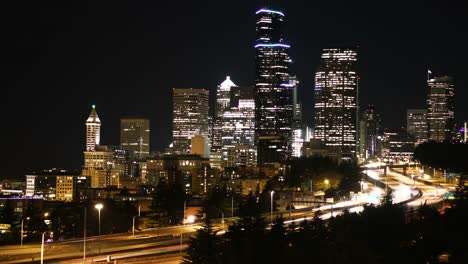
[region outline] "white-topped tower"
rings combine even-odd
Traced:
[[[92,110],[86,122],[86,151],[94,151],[96,150],[96,146],[100,144],[100,132],[101,122],[97,114],[95,107],[95,105],[92,105]]]

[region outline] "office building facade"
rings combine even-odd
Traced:
[[[407,112],[407,132],[413,135],[415,139],[415,141],[417,145],[427,141],[428,137],[427,113],[427,109],[408,109]]]
[[[453,78],[448,76],[444,76],[440,77],[436,77],[428,79],[428,98],[427,102],[428,106],[427,116],[428,132],[428,139],[439,142],[447,140],[452,140],[454,128],[454,87]]]
[[[190,153],[191,147],[190,148],[192,136],[199,135],[209,138],[209,126],[208,122],[209,108],[209,91],[204,89],[193,89],[191,88],[187,89],[175,88],[173,91],[173,122],[172,126],[173,130],[173,152],[176,154],[186,154]]]
[[[357,61],[357,49],[353,47],[348,47],[344,48],[325,48],[322,53],[320,65],[315,76],[315,111],[314,115],[315,129],[315,138],[323,141],[329,150],[331,156],[340,159],[353,159],[356,155],[358,136],[357,132],[358,124],[358,84]]]
[[[149,119],[143,118],[122,118],[120,121],[120,144],[122,149],[126,151],[131,159],[143,159],[148,157],[150,152],[150,123]]]

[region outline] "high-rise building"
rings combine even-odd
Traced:
[[[428,134],[429,140],[440,142],[452,139],[454,126],[454,86],[452,77],[446,76],[436,77],[428,79],[428,101],[427,99],[428,107],[427,117],[428,127]]]
[[[467,143],[468,143],[468,122],[464,122],[463,132],[464,134],[463,139],[464,137],[464,142]]]
[[[357,62],[357,49],[352,47],[344,48],[325,48],[322,53],[320,65],[315,76],[315,111],[314,115],[315,129],[315,138],[323,141],[330,152],[330,156],[340,159],[351,159],[355,157],[357,145],[358,111],[358,85]]]
[[[388,132],[384,132],[384,139],[383,143],[384,147],[383,155],[383,159],[385,162],[389,162],[408,161],[412,159],[414,153],[415,143],[414,136],[410,134],[405,131],[392,132],[386,131]]]
[[[179,154],[185,154],[190,153],[191,148],[190,143],[193,136],[200,135],[205,137],[209,136],[208,126],[209,98],[209,91],[204,89],[193,89],[191,88],[187,89],[175,88],[173,91],[173,145],[174,153]]]
[[[261,9],[256,12],[257,21],[256,26],[257,38],[255,46],[256,52],[255,108],[255,120],[256,124],[255,133],[255,137],[257,148],[257,161],[259,165],[264,165],[286,160],[291,156],[292,147],[291,146],[294,112],[294,105],[293,94],[295,87],[291,86],[290,68],[291,60],[288,53],[290,46],[283,40],[283,31],[284,13],[278,11],[267,9]]]
[[[368,159],[374,159],[380,156],[381,144],[382,131],[380,115],[375,109],[374,105],[369,105],[367,109],[362,113],[362,121],[364,122],[363,127],[364,131],[362,131],[364,134],[364,154],[363,158]]]
[[[57,175],[56,178],[56,200],[59,201],[71,201],[73,200],[74,188],[74,176],[70,175]]]
[[[150,123],[149,119],[143,118],[121,118],[120,127],[120,144],[122,149],[128,152],[129,157],[133,159],[143,159],[149,156],[150,150]]]
[[[224,111],[229,110],[231,106],[231,88],[233,87],[237,87],[237,86],[230,78],[230,76],[227,76],[225,81],[222,82],[218,87],[216,95],[215,117],[222,117]]]
[[[199,135],[196,135],[191,138],[191,153],[196,155],[200,155],[203,158],[210,158],[210,151],[207,137]]]
[[[95,105],[92,105],[92,110],[86,122],[86,151],[94,151],[96,147],[96,146],[100,144],[100,132],[101,122],[99,118],[95,109]]]
[[[231,80],[229,76],[227,76],[225,81],[222,82],[218,87],[216,93],[216,99],[214,116],[213,121],[212,135],[211,146],[211,150],[214,152],[220,152],[222,145],[222,136],[223,130],[222,132],[223,115],[231,109],[231,95],[232,91],[230,90],[234,87],[238,87]]]
[[[221,127],[221,145],[224,152],[227,148],[234,147],[237,145],[254,145],[255,129],[255,103],[253,99],[239,99],[237,107],[232,107],[229,111],[225,111],[222,118]]]
[[[420,144],[428,140],[428,136],[427,113],[427,109],[408,109],[407,112],[407,132],[413,135],[417,144]]]

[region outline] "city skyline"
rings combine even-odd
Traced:
[[[48,50],[59,63],[62,59],[59,52],[52,48],[58,45],[51,41],[38,47],[37,55],[46,61],[37,61],[37,65],[49,65],[51,69],[45,68],[35,72],[24,71],[16,81],[20,88],[30,89],[35,75],[38,80],[38,87],[44,87],[46,80],[50,80],[53,88],[44,89],[40,92],[34,91],[25,95],[15,95],[12,101],[3,106],[16,114],[13,118],[21,117],[21,123],[11,136],[11,143],[7,143],[7,147],[14,150],[13,160],[20,160],[21,155],[31,147],[32,155],[22,162],[6,168],[5,176],[19,176],[30,170],[48,167],[62,167],[79,168],[82,160],[82,154],[86,131],[82,124],[89,113],[89,106],[96,103],[102,124],[101,131],[101,140],[104,145],[112,145],[118,142],[118,128],[114,129],[123,115],[134,113],[147,117],[151,120],[152,128],[152,140],[151,145],[160,150],[170,144],[170,134],[161,127],[169,127],[171,120],[166,117],[171,110],[168,94],[172,87],[184,87],[209,88],[211,95],[219,82],[228,74],[241,86],[253,84],[253,63],[248,64],[247,61],[252,60],[254,51],[253,26],[255,7],[247,5],[233,10],[236,15],[249,18],[247,22],[227,24],[222,24],[233,30],[241,31],[247,29],[248,34],[244,33],[241,48],[237,48],[233,45],[228,45],[223,49],[226,55],[230,51],[246,59],[233,60],[233,66],[228,66],[231,62],[223,60],[225,65],[212,65],[212,67],[221,66],[207,78],[200,77],[201,73],[210,71],[210,69],[203,67],[195,73],[190,73],[188,68],[177,69],[177,57],[169,69],[173,71],[172,75],[146,78],[146,83],[137,79],[153,73],[142,71],[140,73],[132,71],[130,66],[137,62],[131,59],[124,63],[125,67],[119,71],[129,70],[126,77],[116,76],[115,66],[103,71],[104,75],[99,77],[88,76],[79,80],[79,86],[64,86],[76,72],[95,75],[101,72],[96,65],[95,71],[83,69],[69,62],[65,62],[71,67],[69,72],[65,71],[63,75],[58,74],[60,80],[54,80],[53,69],[57,70],[57,66],[49,61],[43,52]],[[455,117],[459,122],[467,119],[466,109],[462,109],[463,99],[467,97],[464,89],[466,82],[461,74],[463,66],[457,64],[457,60],[464,61],[458,57],[447,60],[437,56],[442,56],[443,52],[436,53],[434,61],[416,62],[417,67],[411,67],[411,71],[401,73],[404,69],[408,69],[407,65],[401,65],[401,69],[392,69],[396,71],[392,76],[396,79],[406,76],[407,80],[402,88],[390,87],[397,89],[407,90],[409,99],[405,99],[404,96],[392,94],[394,100],[398,100],[398,111],[389,111],[389,104],[375,96],[374,86],[388,87],[393,85],[386,84],[386,78],[379,79],[388,68],[373,71],[368,69],[377,66],[376,60],[372,58],[372,48],[380,47],[385,51],[385,47],[378,45],[373,46],[369,41],[352,40],[358,43],[364,58],[360,62],[362,75],[361,104],[361,110],[366,103],[373,103],[382,113],[382,120],[385,127],[403,127],[407,108],[424,108],[424,104],[427,94],[424,84],[424,73],[429,68],[439,75],[445,74],[454,76],[457,88]],[[313,79],[319,56],[320,48],[325,48],[338,41],[331,38],[320,39],[316,45],[310,48],[304,46],[312,40],[307,38],[301,39],[302,34],[295,30],[286,30],[285,34],[297,51],[292,50],[292,58],[297,59],[298,78],[301,83],[300,88],[305,108],[305,121],[311,126],[312,107]],[[288,27],[293,28],[298,25],[297,21],[305,18],[299,14],[303,14],[298,6],[293,6],[284,8],[288,18]],[[120,103],[120,97],[126,102],[127,89],[136,89],[135,94],[148,93],[152,99],[143,99],[137,103],[125,105]],[[46,127],[37,121],[40,114],[44,118],[43,122],[50,125],[52,117],[56,126],[68,128],[59,135],[52,133],[54,127]],[[28,31],[21,22],[17,22],[20,26],[13,34],[15,40],[19,41],[28,37]],[[123,84],[119,85],[113,94],[109,93],[116,80],[123,80]],[[185,58],[189,65],[195,65],[200,58],[194,57]],[[96,94],[82,96],[79,87],[85,91],[97,90]],[[186,50],[178,50],[183,54],[187,55],[192,48],[185,46],[178,47]],[[156,79],[165,79],[166,84],[158,87]],[[211,33],[218,35],[216,31],[212,32],[208,30],[208,32],[197,32],[202,36]],[[58,27],[57,22],[51,22],[46,19],[39,22],[46,23],[51,23]],[[308,57],[302,56],[305,50],[310,50],[313,56],[309,53]],[[120,55],[124,58],[130,59],[131,52]],[[423,84],[417,89],[409,86],[416,83]],[[42,140],[51,144],[51,148],[46,149]],[[25,57],[29,54],[34,54],[33,50],[26,49]],[[182,76],[184,80],[177,80],[169,76]],[[60,110],[64,110],[57,114],[61,117],[59,118],[51,114]],[[444,46],[433,44],[436,51]],[[93,60],[99,65],[98,60],[103,57],[96,56]],[[83,28],[75,26],[74,30],[81,32]],[[22,114],[18,109],[28,111],[26,115]],[[46,39],[54,40],[54,36],[45,36]],[[147,45],[142,38],[139,45]],[[64,144],[70,140],[78,144]],[[14,52],[19,52],[23,46],[19,46]],[[239,70],[239,68],[250,68],[249,71]],[[142,87],[128,84],[136,82]],[[59,43],[64,39],[55,36]],[[138,7],[134,6],[132,11],[139,11]],[[216,50],[212,56],[223,52]],[[19,63],[15,65],[21,68],[25,65]],[[104,21],[97,21],[103,25],[108,25]],[[348,42],[344,34],[342,42]],[[54,134],[52,140],[48,140],[50,134]],[[33,27],[37,34],[42,31]],[[315,31],[311,30],[308,35],[314,35]],[[103,63],[108,66],[113,60]],[[24,165],[24,168],[17,169],[18,165]],[[99,86],[110,87],[99,90]],[[126,31],[128,35],[131,30],[130,26]],[[430,7],[420,7],[421,9],[428,8],[433,11]],[[62,54],[69,54],[64,49]],[[142,64],[149,63],[142,59]],[[403,110],[400,104],[403,99]],[[50,151],[43,155],[44,150]],[[103,32],[109,32],[104,27]],[[154,75],[160,75],[154,70]],[[381,92],[385,95],[385,88]],[[88,51],[94,52],[91,47]],[[114,45],[119,48],[119,43]],[[17,104],[22,103],[22,108]],[[13,117],[8,116],[8,121]],[[49,9],[43,12],[51,12]],[[72,17],[67,21],[73,21]],[[157,93],[154,89],[160,89]],[[135,67],[141,70],[140,66]],[[401,84],[401,80],[396,84]]]

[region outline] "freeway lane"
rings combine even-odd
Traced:
[[[393,196],[395,202],[400,202],[406,200],[410,197],[414,196],[419,189],[423,195],[413,201],[407,203],[408,206],[416,207],[424,204],[425,203],[429,205],[439,203],[443,201],[445,193],[449,192],[448,188],[424,184],[423,182],[419,182],[401,174],[393,171],[387,171],[387,176],[384,175],[384,169],[371,169],[364,171],[369,177],[387,184],[393,190],[394,198]]]
[[[183,238],[187,238],[192,233],[200,226],[197,225],[188,225],[184,226],[179,226],[163,228],[156,230],[142,232],[134,237],[128,234],[122,234],[98,237],[93,237],[86,240],[86,255],[90,257],[96,255],[103,253],[109,253],[128,250],[144,249],[150,247],[161,247],[180,243],[180,232],[184,233]],[[35,244],[27,244],[22,247],[18,245],[12,246],[0,247],[0,263],[27,263],[40,259],[40,243]],[[65,242],[45,243],[44,260],[83,257],[83,240],[74,240]]]

